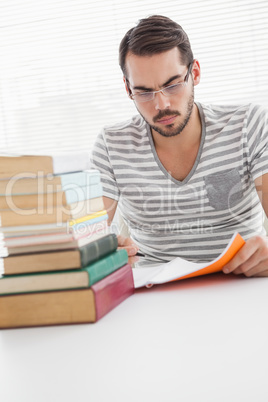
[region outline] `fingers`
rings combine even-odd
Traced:
[[[266,237],[256,236],[247,241],[246,243],[233,258],[223,269],[224,273],[244,274],[246,276],[267,276],[268,266],[268,240]]]
[[[268,270],[266,266],[266,270],[265,270],[260,273],[255,274],[254,276],[257,277],[268,277]]]
[[[246,270],[243,265],[240,267],[239,267],[233,271],[233,274],[238,275],[243,274],[247,277],[260,276],[267,276],[267,273],[265,274],[266,271],[268,271],[267,266],[267,261],[260,263],[252,268]]]
[[[130,258],[129,256],[128,263],[131,265],[139,261],[140,257],[138,256],[131,256]]]
[[[128,259],[128,263],[131,265],[135,263],[139,260],[139,257],[137,256],[136,255],[139,249],[137,245],[129,238],[126,238],[120,235],[118,237],[118,249],[125,249],[127,252],[129,257]]]
[[[120,249],[124,248],[127,252],[129,257],[135,256],[137,253],[139,249],[137,245],[131,240],[133,239],[122,237],[124,236],[119,235],[118,238],[118,249]]]
[[[135,245],[137,247],[134,242],[133,242],[131,238],[127,237],[127,238],[120,235],[117,236],[118,241],[118,245],[124,247],[122,246],[126,246]]]

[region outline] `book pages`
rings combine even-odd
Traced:
[[[178,257],[171,261],[160,265],[149,268],[134,268],[133,271],[135,289],[144,286],[149,287],[154,284],[159,284],[190,277],[203,275],[221,271],[225,264],[227,264],[245,243],[242,237],[238,233],[234,233],[224,251],[214,260],[208,263],[195,263]]]

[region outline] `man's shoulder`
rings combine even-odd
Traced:
[[[146,130],[146,123],[143,118],[139,115],[136,115],[125,121],[123,121],[110,125],[105,125],[103,129],[106,134],[113,133],[126,133],[133,132],[133,131],[138,133],[143,131]]]
[[[199,107],[202,111],[204,115],[210,119],[215,119],[217,121],[221,118],[229,118],[233,116],[247,117],[256,114],[267,114],[267,109],[262,105],[256,103],[236,104],[225,104],[221,105],[207,104],[199,103]]]

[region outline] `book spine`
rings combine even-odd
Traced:
[[[95,218],[91,219],[78,223],[71,225],[69,223],[69,227],[68,230],[72,230],[75,237],[75,234],[80,232],[88,228],[88,227],[92,227],[95,231],[95,229],[94,225],[103,221],[107,221],[108,219],[108,214],[106,214]]]
[[[47,175],[53,173],[53,161],[51,156],[46,156],[26,155],[28,156],[8,157],[0,157],[0,178],[8,178],[12,177],[17,174],[22,175],[25,177],[32,177],[32,173],[42,173],[42,175]]]
[[[96,185],[100,183],[100,172],[96,170],[86,170],[88,171],[83,171],[71,173],[67,173],[57,176],[61,178],[61,183],[63,188],[63,190],[65,186],[69,186],[71,185],[76,187],[79,186],[89,186]]]
[[[46,175],[52,174],[57,175],[72,172],[77,172],[86,170],[90,170],[90,160],[88,152],[79,152],[75,153],[49,156],[41,155],[26,155],[14,157],[8,156],[0,157],[0,178],[9,178],[19,174],[25,177],[32,177],[32,173],[36,173]]]
[[[13,210],[0,211],[0,227],[21,226],[25,225],[44,224],[55,224],[59,225],[63,223],[67,223],[71,227],[77,227],[82,224],[83,225],[94,224],[99,222],[103,220],[107,220],[108,218],[106,211],[102,211],[89,215],[84,216],[76,219],[72,219],[72,211],[69,210],[65,211],[58,208],[52,208],[49,210],[45,210],[39,213],[35,213],[35,211],[30,209],[28,210],[11,211]]]
[[[17,255],[13,255],[0,259],[0,271],[6,275],[10,275],[28,273],[41,272],[61,270],[69,270],[76,269],[80,268],[80,256],[79,252],[75,249],[61,250],[37,253],[33,253]]]
[[[118,269],[124,265],[128,263],[128,257],[127,253],[125,249],[120,250],[116,251],[109,255],[82,269],[88,272],[89,277],[89,281],[88,286],[91,286]]]
[[[81,266],[84,267],[93,262],[111,253],[116,250],[118,245],[117,236],[114,234],[110,234],[108,235],[103,237],[84,246],[83,246],[79,249],[81,258]]]
[[[0,297],[0,329],[40,326],[53,325],[72,324],[91,323],[96,321],[94,293],[89,289],[81,289],[77,290],[66,290],[46,292],[12,295],[5,295]]]
[[[90,159],[88,153],[89,152],[78,152],[80,153],[65,154],[57,155],[53,156],[53,171],[55,175],[58,174],[63,174],[69,172],[76,172],[80,171],[89,170],[90,168]]]
[[[37,208],[42,210],[47,209],[52,206],[56,208],[62,208],[63,205],[66,209],[67,203],[64,191],[59,192],[49,193],[37,193],[31,194],[13,195],[0,195],[0,209],[26,209]]]
[[[89,323],[97,321],[134,293],[134,284],[133,280],[132,269],[129,264],[125,264],[124,266],[94,285],[89,289],[65,290],[14,295],[6,295],[0,297],[0,329],[50,325]]]
[[[3,196],[28,195],[37,195],[64,191],[66,186],[67,190],[71,188],[84,187],[98,185],[100,182],[100,173],[95,170],[89,170],[87,171],[83,171],[72,173],[67,173],[60,175],[53,175],[47,176],[32,174],[31,178],[23,176],[23,173],[15,176],[7,180],[0,180],[0,195]]]
[[[68,189],[65,189],[65,193],[67,204],[75,203],[81,201],[83,201],[89,199],[100,197],[102,196],[102,187],[101,183],[96,184],[87,186],[79,186]]]
[[[106,210],[101,210],[103,211],[99,211],[92,214],[83,216],[79,218],[70,220],[69,225],[72,226],[76,224],[78,224],[82,222],[88,221],[102,216],[107,215],[107,214]]]
[[[132,270],[130,264],[127,264],[122,267],[104,279],[98,282],[91,288],[95,295],[96,317],[96,321],[98,320],[134,293],[134,284]]]
[[[24,225],[47,224],[57,224],[66,223],[72,219],[70,215],[67,212],[58,210],[54,208],[54,209],[42,211],[41,213],[35,213],[35,211],[30,209],[29,210],[13,211],[12,210],[0,211],[0,227],[22,226]]]

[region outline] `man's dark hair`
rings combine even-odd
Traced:
[[[193,61],[193,55],[190,43],[187,35],[181,26],[167,17],[158,15],[154,15],[147,18],[141,19],[137,25],[137,26],[129,30],[121,41],[119,49],[119,63],[125,77],[127,77],[127,73],[125,64],[126,58],[128,52],[138,56],[148,56],[161,53],[172,49],[177,46],[180,52],[181,60],[182,63],[187,66]]]

